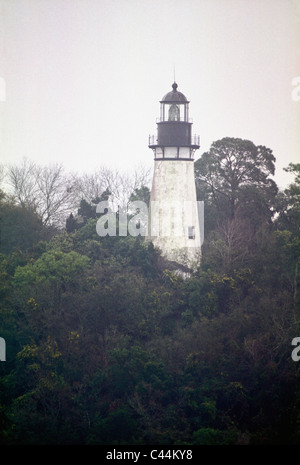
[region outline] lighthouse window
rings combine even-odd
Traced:
[[[169,109],[169,121],[179,121],[180,119],[180,111],[178,105],[172,104]]]
[[[188,229],[188,238],[191,239],[195,239],[195,227],[193,226],[189,226]]]

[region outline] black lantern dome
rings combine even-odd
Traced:
[[[187,99],[184,94],[178,91],[177,90],[178,85],[177,84],[175,81],[172,85],[173,91],[168,92],[163,98],[161,101],[161,103],[170,103],[174,102],[179,103],[189,103],[187,100]]]

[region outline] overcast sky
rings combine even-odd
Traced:
[[[291,162],[300,162],[300,100],[292,82],[300,73],[300,0],[0,0],[0,136],[1,163],[17,163],[26,157],[43,165],[55,162],[62,162],[67,171],[92,172],[101,166],[130,170],[138,166],[153,166],[153,153],[148,147],[148,135],[156,133],[156,119],[159,115],[159,101],[171,88],[175,69],[178,90],[184,93],[190,101],[190,115],[193,119],[193,132],[201,136],[201,146],[196,158],[209,149],[212,142],[226,136],[252,140],[257,145],[264,145],[272,149],[277,161],[276,181],[282,188],[291,179],[281,170]]]

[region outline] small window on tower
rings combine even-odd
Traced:
[[[193,226],[189,226],[188,229],[188,238],[191,239],[195,239],[195,227]]]

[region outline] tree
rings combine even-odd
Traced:
[[[110,198],[109,198],[111,206],[114,211],[118,211],[118,207],[123,208],[127,207],[131,194],[137,190],[141,189],[149,184],[149,170],[142,167],[139,167],[130,173],[117,170],[113,170],[105,167],[101,167],[95,172],[91,174],[85,174],[75,177],[75,184],[79,202],[83,198],[89,203],[93,203],[95,199],[103,199],[103,194],[109,192]]]
[[[300,229],[300,164],[290,163],[287,168],[283,168],[287,172],[292,173],[296,176],[294,182],[289,185],[284,191],[279,193],[277,200],[277,211],[279,215],[276,222],[277,226],[281,229],[286,229],[295,233],[298,233]]]
[[[220,216],[226,214],[227,217],[234,218],[238,208],[245,200],[249,200],[259,192],[262,195],[267,192],[270,194],[264,200],[270,210],[270,204],[277,192],[276,183],[269,177],[275,173],[275,158],[271,150],[263,146],[255,146],[253,142],[236,138],[231,138],[227,137],[213,143],[209,151],[204,153],[200,159],[196,161],[195,166],[196,181],[198,186],[199,193],[203,195],[209,193],[210,197],[215,205]]]
[[[70,214],[66,221],[66,230],[68,233],[72,233],[73,232],[77,229],[78,229],[78,223],[74,217],[72,213],[70,213]]]
[[[8,182],[12,189],[12,195],[15,200],[20,206],[25,207],[36,208],[36,198],[38,190],[37,181],[35,173],[36,167],[35,163],[31,162],[24,157],[20,166],[15,165],[9,166],[7,175],[8,177]]]
[[[36,181],[38,188],[38,202],[37,209],[42,219],[43,223],[47,225],[52,223],[61,227],[64,223],[66,214],[72,210],[74,205],[75,193],[73,183],[71,178],[65,174],[62,165],[55,164],[55,165],[43,167],[37,167],[35,171]]]
[[[83,198],[87,203],[91,204],[94,199],[100,198],[102,194],[108,187],[108,175],[106,174],[110,171],[104,168],[100,168],[92,173],[86,173],[79,175],[74,176],[75,189],[77,193],[77,206]]]
[[[76,194],[72,177],[66,175],[62,166],[57,164],[43,167],[27,160],[23,159],[21,166],[10,166],[8,169],[8,182],[12,190],[12,197],[17,204],[23,207],[29,208],[36,212],[40,217],[43,224],[61,227],[64,223],[66,214],[70,212],[73,208]]]
[[[150,198],[150,191],[148,187],[143,185],[139,188],[136,188],[129,198],[130,202],[138,201],[142,201],[148,206],[149,206]]]
[[[224,220],[210,235],[203,248],[203,265],[211,266],[215,267],[221,271],[230,272],[235,268],[241,266],[245,266],[249,260],[249,256],[254,237],[254,229],[250,220],[234,217],[236,218]]]
[[[45,238],[47,232],[43,226],[39,217],[32,208],[19,205],[18,207],[5,198],[0,199],[0,253],[9,254],[15,251],[19,250],[24,252],[31,248],[39,241]]]

